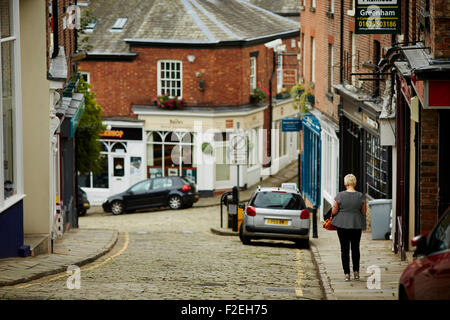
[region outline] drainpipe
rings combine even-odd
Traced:
[[[344,28],[344,0],[341,0],[340,24],[340,82],[342,85],[343,81],[343,50],[344,46],[343,44],[344,38],[343,40]]]
[[[273,49],[273,68],[271,76],[269,80],[269,133],[268,138],[269,146],[268,151],[269,155],[269,159],[268,166],[269,164],[270,176],[272,173],[271,167],[272,165],[272,133],[273,109],[273,105],[272,98],[273,94],[272,85],[276,67],[276,57],[277,55],[275,49]]]
[[[57,57],[59,53],[59,35],[58,14],[58,0],[52,0],[52,10],[53,30],[53,53],[51,57],[51,59],[53,59]]]

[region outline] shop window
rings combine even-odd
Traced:
[[[390,197],[388,183],[390,183],[388,163],[388,151],[386,147],[381,147],[379,139],[366,132],[366,180],[367,192],[373,199],[386,199]]]
[[[93,175],[93,187],[96,188],[109,188],[109,174],[108,157],[106,154],[102,154],[101,157],[101,170],[99,174]]]
[[[193,134],[189,132],[173,131],[175,132],[159,131],[148,132],[147,139],[147,168],[149,177],[168,176],[177,176],[189,174],[195,178],[195,172],[193,154]]]
[[[182,97],[182,62],[180,61],[166,60],[168,61],[158,61],[158,94],[161,95],[167,94],[172,97]]]
[[[18,179],[17,175],[20,169],[16,166],[18,160],[16,156],[15,149],[18,143],[16,136],[14,133],[17,130],[15,117],[17,109],[16,102],[16,96],[17,94],[15,86],[16,78],[19,77],[19,72],[16,67],[15,63],[16,59],[21,58],[14,55],[16,40],[12,24],[13,10],[12,5],[18,5],[14,1],[0,0],[0,18],[1,43],[1,85],[2,97],[0,103],[0,112],[2,116],[2,120],[0,127],[2,138],[0,153],[0,162],[3,168],[3,178],[1,182],[4,186],[3,195],[0,192],[0,207],[1,209],[3,200],[17,194],[18,190],[17,185]]]

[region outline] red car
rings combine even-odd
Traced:
[[[436,226],[427,238],[423,236],[416,236],[412,241],[412,245],[416,247],[416,260],[407,266],[401,276],[399,286],[399,300],[450,300],[450,206],[444,213]]]

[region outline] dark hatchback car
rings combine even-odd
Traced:
[[[79,187],[78,188],[78,195],[77,204],[78,216],[84,216],[89,208],[90,208],[90,203],[88,200],[86,192],[84,191]]]
[[[186,177],[163,177],[144,180],[134,185],[124,192],[111,196],[103,203],[102,207],[105,212],[111,212],[116,215],[121,214],[124,212],[128,213],[133,212],[138,209],[145,209],[155,207],[161,207],[168,206],[172,209],[189,208],[200,198],[195,184]]]
[[[415,237],[412,241],[412,245],[416,247],[415,256],[417,257],[415,261],[408,265],[402,273],[399,284],[399,300],[450,300],[450,206],[440,218],[438,223],[431,233],[426,237],[420,235]]]

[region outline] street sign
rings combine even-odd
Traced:
[[[283,118],[282,121],[282,132],[297,132],[301,130],[302,126],[301,120],[298,118]]]
[[[247,136],[242,133],[232,133],[229,137],[230,141],[229,150],[229,159],[231,165],[247,165]]]
[[[401,33],[401,15],[400,0],[356,0],[355,13],[355,34],[394,34]]]

